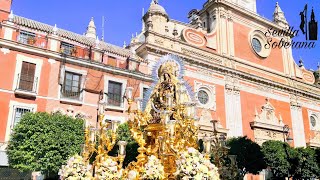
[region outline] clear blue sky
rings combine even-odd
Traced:
[[[69,30],[80,34],[84,33],[91,17],[94,17],[99,37],[101,37],[101,17],[105,15],[105,40],[110,43],[117,45],[122,46],[124,41],[129,42],[132,34],[141,30],[141,20],[142,8],[148,9],[151,0],[63,0],[45,1],[41,0],[13,0],[13,8],[14,14],[22,16],[52,25],[57,24],[58,28]],[[278,1],[290,25],[295,27],[295,29],[299,29],[300,21],[299,12],[303,10],[305,4],[308,3],[309,10],[308,19],[310,19],[311,7],[315,7],[316,20],[320,20],[320,4],[318,0],[296,0],[292,1],[286,0],[257,0],[257,7],[258,13],[271,21],[276,1]],[[187,14],[192,8],[200,9],[206,0],[159,0],[159,2],[166,10],[170,18],[185,22],[187,22]],[[295,60],[298,61],[301,56],[307,69],[316,69],[318,61],[320,63],[320,37],[318,37],[317,45],[315,49],[304,49],[300,50],[294,49],[293,52]],[[298,41],[304,40],[300,31],[300,37],[297,37],[293,40]]]

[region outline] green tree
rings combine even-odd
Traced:
[[[63,115],[59,113],[54,114],[50,114],[42,112],[37,113],[28,113],[23,116],[19,123],[15,126],[11,135],[7,149],[7,151],[9,162],[9,166],[24,171],[40,171],[47,176],[57,176],[57,172],[70,156],[81,152],[81,146],[84,142],[83,120],[79,119],[75,119],[71,117]]]
[[[290,178],[291,167],[295,165],[292,165],[294,164],[289,162],[294,160],[294,152],[292,148],[286,143],[284,143],[280,141],[276,141],[270,140],[271,141],[267,141],[262,144],[262,151],[264,155],[266,164],[270,169],[274,177],[278,179],[284,179],[284,178],[289,176]]]
[[[230,148],[228,152],[228,155],[236,155],[236,161],[238,169],[242,178],[248,173],[257,174],[266,167],[265,161],[264,160],[264,156],[261,150],[261,147],[250,139],[245,136],[243,137],[233,138],[228,140],[226,145]]]
[[[319,170],[319,168],[316,159],[316,154],[315,150],[309,147],[305,148],[297,148],[295,149],[296,153],[296,157],[293,158],[295,158],[297,163],[296,164],[294,171],[293,177],[296,179],[310,179],[318,177],[320,168]]]
[[[128,143],[126,147],[126,155],[125,159],[123,163],[124,166],[127,166],[130,162],[135,161],[136,161],[136,158],[138,155],[139,154],[137,150],[139,147],[138,143],[135,141],[131,135],[131,134],[128,123],[124,123],[120,125],[119,126],[117,130],[117,142],[120,141],[125,141]],[[111,152],[108,154],[112,156],[117,156],[118,154],[118,146],[115,146]]]
[[[319,179],[320,177],[320,148],[317,148],[315,151],[316,157],[316,161],[318,165],[319,170],[317,175]]]

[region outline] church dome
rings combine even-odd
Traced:
[[[164,8],[156,2],[154,1],[152,1],[149,8],[147,13],[155,14],[157,13],[162,14],[166,16],[168,16]]]

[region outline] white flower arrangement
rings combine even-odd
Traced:
[[[73,156],[68,160],[66,165],[63,165],[61,169],[59,171],[60,179],[65,180],[91,180],[92,178],[91,167],[90,165],[86,165],[81,156],[77,155]]]
[[[144,165],[142,175],[142,179],[149,180],[160,180],[164,179],[164,174],[165,176],[164,169],[164,168],[159,159],[153,155],[152,155],[148,157],[148,162]]]
[[[176,175],[178,179],[187,180],[191,179],[198,180],[219,180],[219,177],[218,168],[211,163],[210,160],[205,159],[203,155],[197,150],[193,148],[188,148],[188,150],[186,151],[181,153],[180,156],[181,158],[176,161],[177,167]]]
[[[102,162],[99,168],[95,170],[96,174],[95,175],[97,179],[101,180],[108,179],[116,180],[120,180],[122,176],[122,174],[120,170],[118,172],[118,164],[117,162],[112,160],[111,158],[107,158],[107,159],[102,158]]]

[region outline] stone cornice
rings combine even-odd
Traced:
[[[204,125],[200,125],[199,131],[203,133],[213,133],[213,127],[211,126]],[[227,134],[229,130],[230,129],[228,129],[221,127],[217,127],[217,129],[218,133]]]
[[[125,69],[118,68],[101,63],[93,60],[89,60],[72,57],[63,57],[60,53],[53,51],[23,44],[13,41],[2,39],[0,39],[0,47],[8,48],[8,49],[26,53],[50,59],[54,59],[58,61],[64,62],[81,66],[99,70],[105,72],[111,73],[115,75],[119,75],[123,76],[137,79],[149,82],[153,81],[151,76],[138,72]]]
[[[258,128],[261,129],[271,130],[274,131],[283,132],[283,126],[272,124],[265,123],[261,122],[253,121],[254,122],[250,122],[250,125],[252,129]]]
[[[0,27],[9,27],[15,30],[19,29],[18,28],[15,24],[9,21],[5,21],[1,23],[0,21]]]
[[[137,53],[141,52],[146,51],[156,54],[156,55],[175,54],[179,55],[181,57],[186,59],[186,62],[192,64],[192,66],[200,66],[212,71],[225,75],[229,75],[240,79],[246,81],[252,82],[256,84],[265,86],[291,94],[298,94],[307,98],[311,99],[315,99],[320,101],[320,95],[312,92],[307,92],[306,90],[298,89],[296,87],[285,84],[280,83],[270,80],[266,78],[250,74],[228,67],[223,66],[223,64],[215,63],[212,61],[202,61],[204,60],[197,57],[191,57],[183,53],[174,51],[170,49],[158,46],[153,44],[146,43],[141,45],[138,49]],[[292,78],[281,76],[291,81],[305,86],[314,87],[314,86],[304,83],[298,81]],[[214,54],[212,55],[218,59],[221,59],[222,61],[227,59],[235,61],[237,60]]]
[[[205,5],[204,8],[199,12],[202,13],[206,11],[212,7],[213,5],[217,5],[217,4],[226,6],[249,17],[253,19],[255,19],[261,23],[262,23],[268,27],[272,27],[275,29],[282,29],[284,28],[280,26],[273,22],[268,19],[262,17],[258,14],[247,10],[235,4],[228,1],[222,0],[213,0]]]
[[[231,62],[234,66],[236,62],[237,63],[245,66],[248,67],[260,70],[260,71],[264,71],[264,73],[268,73],[278,78],[282,78],[288,81],[288,82],[292,82],[292,87],[293,85],[296,89],[297,87],[295,86],[307,86],[303,89],[309,88],[311,90],[317,90],[317,88],[320,92],[320,89],[313,85],[308,84],[287,76],[280,72],[271,69],[267,69],[256,66],[248,63],[247,64],[245,60],[238,60],[237,58],[233,57],[229,57],[222,55],[213,53],[213,52],[206,49],[203,49],[192,45],[179,39],[175,39],[168,36],[157,33],[153,31],[147,31],[145,35],[151,34],[155,36],[155,37],[159,37],[169,41],[176,42],[180,43],[181,49],[181,51],[185,50],[190,52],[190,54],[194,53],[198,53],[192,58],[199,58],[199,56],[202,56],[201,60],[206,61],[212,63],[216,63],[221,65],[227,61]],[[179,52],[173,51],[170,49],[171,53],[181,53]],[[141,45],[138,49],[139,52],[141,48]],[[162,51],[158,49],[159,53],[160,52]],[[150,44],[154,42],[152,42],[147,43]],[[162,49],[165,47],[161,47]]]

